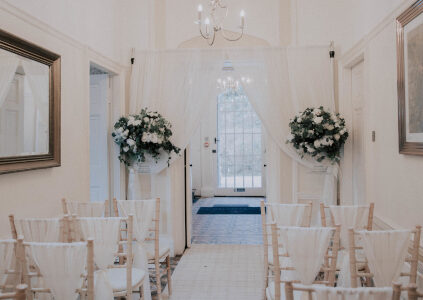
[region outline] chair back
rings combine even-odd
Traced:
[[[13,239],[6,240],[0,240],[0,292],[9,292],[13,290],[20,281],[21,277],[21,268],[17,261],[16,254],[17,242]]]
[[[15,291],[14,292],[2,293],[0,291],[0,299],[10,299],[21,300],[25,300],[26,298],[27,285],[23,284],[20,284],[15,287]]]
[[[15,219],[14,215],[9,215],[9,221],[11,228],[12,237],[16,240],[19,235],[22,235],[27,242],[67,242],[68,238],[67,221],[65,216],[61,218],[31,218]]]
[[[64,215],[76,215],[79,217],[110,217],[109,200],[105,200],[104,202],[73,202],[67,201],[64,197],[62,200],[62,209]]]
[[[308,286],[293,284],[293,282],[287,282],[285,285],[286,300],[294,300],[294,293],[297,291],[301,293],[308,293],[308,299],[325,300],[329,299],[334,300],[356,299],[365,300],[377,300],[386,299],[399,300],[401,293],[401,284],[394,284],[393,287],[377,288],[346,288],[318,286]]]

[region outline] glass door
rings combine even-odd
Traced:
[[[262,129],[261,122],[257,115],[251,106],[246,95],[241,90],[222,93],[218,96],[217,119],[217,181],[216,196],[264,196],[264,190],[265,181],[263,167],[263,152]]]

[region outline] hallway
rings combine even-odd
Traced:
[[[172,276],[173,286],[173,291],[170,300],[260,300],[262,296],[263,286],[263,278],[262,247],[258,245],[228,245],[194,244],[191,248],[186,251]]]

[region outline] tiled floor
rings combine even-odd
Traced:
[[[214,198],[204,198],[200,199],[193,205],[192,240],[192,244],[262,244],[261,225],[261,217],[259,214],[255,215],[202,215],[196,214],[200,207],[205,206],[212,206],[216,204],[247,204],[250,206],[260,206],[260,201],[263,198],[237,197],[216,197]]]
[[[170,298],[172,300],[258,300],[262,299],[263,291],[263,277],[262,250],[261,246],[255,245],[204,245],[195,244],[185,252],[176,269],[172,277],[173,285],[173,292]]]

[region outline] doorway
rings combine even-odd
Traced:
[[[265,190],[265,179],[263,167],[263,149],[262,126],[259,118],[250,104],[247,96],[246,96],[241,89],[237,91],[227,91],[219,95],[217,101],[217,136],[216,140],[217,148],[216,196],[264,196]]]
[[[109,130],[111,121],[110,114],[111,112],[112,82],[110,73],[97,65],[91,64],[90,67],[90,152],[90,202],[101,202],[107,199],[111,199],[111,184],[110,159],[110,134]]]

